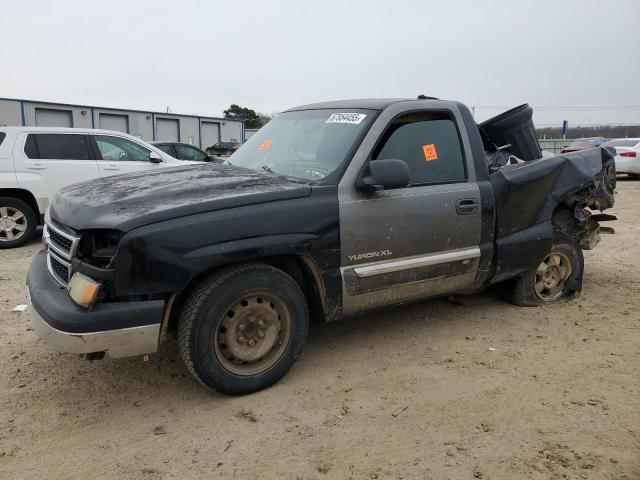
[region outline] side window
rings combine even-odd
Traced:
[[[7,135],[3,132],[0,132],[0,144],[1,146],[3,142],[6,136]]]
[[[373,159],[399,159],[405,161],[409,168],[411,185],[462,181],[466,180],[466,173],[462,148],[455,123],[447,116],[443,114],[411,114],[401,118],[392,124],[386,133],[381,144],[374,153]]]
[[[127,139],[113,136],[99,135],[95,135],[94,138],[97,145],[101,160],[112,161],[150,161],[150,150],[147,149]]]
[[[155,145],[157,148],[170,155],[170,156],[174,156],[174,153],[171,145],[165,145],[167,144],[163,145]]]
[[[175,148],[179,159],[183,160],[204,161],[206,160],[206,154],[195,148],[189,146],[177,144],[176,143]]]
[[[86,136],[81,134],[29,134],[25,144],[25,153],[29,159],[46,159],[69,160],[89,160],[90,156],[86,138]]]

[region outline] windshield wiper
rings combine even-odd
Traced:
[[[268,166],[266,165],[262,165],[261,168],[266,171],[273,174],[278,175],[284,176],[288,180],[294,183],[306,184],[311,183],[307,180],[296,177],[289,176],[284,174],[278,173],[273,170]]]

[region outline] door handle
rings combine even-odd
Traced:
[[[102,166],[103,170],[119,170],[120,168],[116,165],[111,164],[103,167]]]
[[[476,200],[472,199],[459,199],[456,203],[456,212],[460,215],[465,215],[469,214],[478,213],[479,205]]]
[[[37,170],[40,169],[46,169],[46,167],[44,164],[40,163],[31,163],[27,165],[28,170],[29,169]]]

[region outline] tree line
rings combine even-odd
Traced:
[[[603,137],[608,139],[619,138],[629,138],[640,137],[640,125],[596,125],[594,126],[580,126],[570,127],[567,133],[566,139],[572,139],[590,137]],[[536,131],[539,139],[557,139],[562,138],[562,127],[546,127],[544,128],[537,128]]]
[[[570,127],[567,134],[567,139],[591,137],[617,138],[640,137],[640,125],[596,125],[594,126],[580,126]],[[270,114],[258,112],[250,108],[232,104],[228,109],[224,110],[224,118],[245,120],[245,124],[246,128],[253,129],[262,127],[275,116],[275,112]],[[539,139],[557,139],[562,138],[562,127],[545,127],[536,129]]]

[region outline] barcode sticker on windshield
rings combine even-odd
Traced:
[[[334,113],[327,119],[325,123],[337,123],[356,124],[360,124],[362,120],[366,117],[366,114],[358,113]]]

